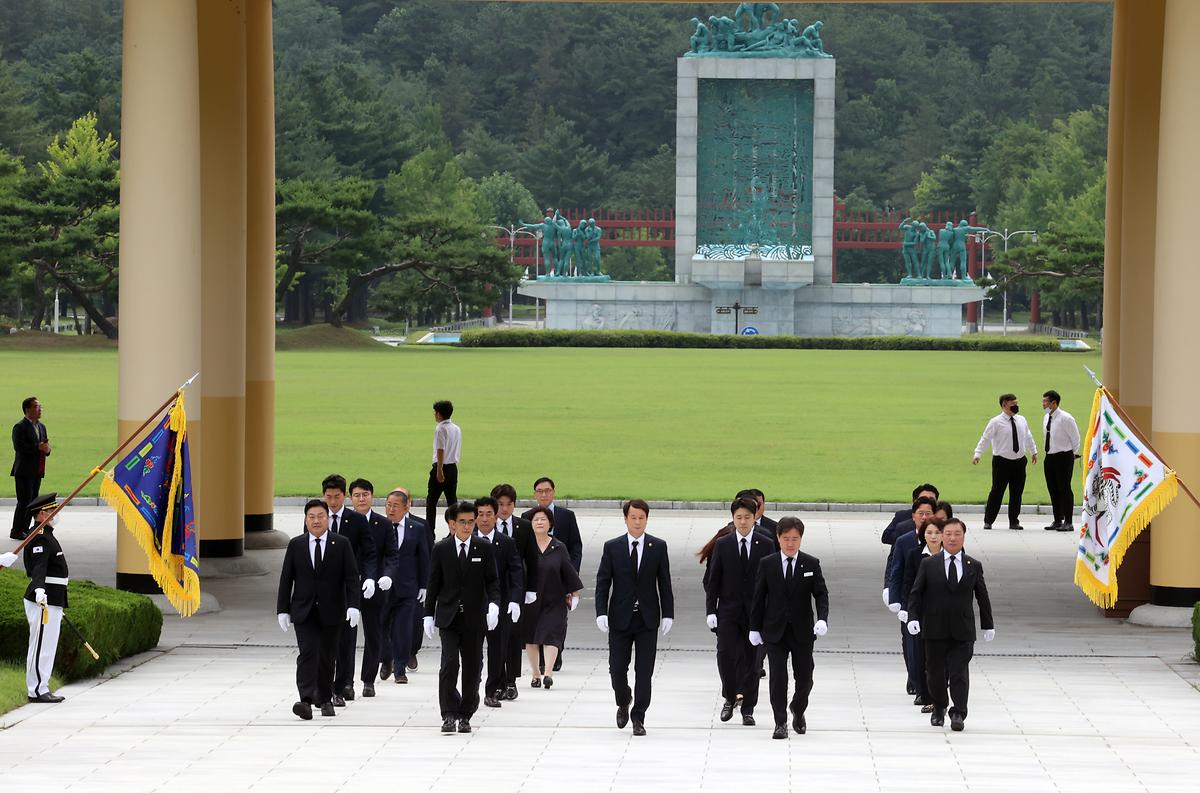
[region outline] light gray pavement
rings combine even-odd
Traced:
[[[897,621],[880,602],[880,572],[887,548],[878,541],[881,513],[807,513],[804,550],[820,557],[831,590],[830,634],[819,642],[808,735],[772,742],[765,683],[754,729],[717,721],[720,704],[711,633],[705,628],[697,549],[725,519],[725,513],[655,510],[649,528],[670,545],[677,605],[675,630],[661,642],[645,739],[615,729],[603,636],[594,627],[590,590],[572,623],[564,668],[550,692],[520,686],[520,699],[497,710],[481,708],[471,737],[438,733],[436,642],[425,650],[408,686],[380,682],[376,699],[354,701],[334,718],[302,723],[289,713],[294,698],[294,635],[280,633],[272,611],[280,550],[250,552],[270,572],[265,576],[204,581],[224,610],[186,620],[167,616],[159,649],[124,664],[114,677],[66,686],[61,706],[26,706],[0,718],[0,777],[7,789],[114,791],[267,790],[371,790],[604,791],[761,789],[766,785],[817,790],[1195,791],[1200,767],[1200,668],[1189,660],[1190,636],[1185,631],[1137,627],[1101,616],[1072,585],[1072,538],[1042,530],[1039,518],[1024,532],[971,530],[966,547],[984,563],[997,621],[997,639],[976,645],[969,720],[963,734],[932,728],[905,694]],[[64,516],[59,530],[75,576],[112,584],[115,520],[101,508],[76,508]],[[624,530],[618,510],[580,510],[586,584],[592,582],[599,545]],[[277,526],[300,525],[298,508],[277,513]]]

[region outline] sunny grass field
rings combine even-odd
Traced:
[[[329,471],[369,478],[380,492],[403,483],[422,495],[431,460],[432,401],[451,398],[465,438],[459,494],[477,496],[499,481],[511,481],[526,499],[538,474],[554,476],[561,497],[726,500],[740,487],[759,486],[775,501],[906,501],[915,482],[934,481],[953,502],[981,503],[989,487],[989,465],[970,466],[971,452],[1002,391],[1017,392],[1040,445],[1040,393],[1054,387],[1080,423],[1085,424],[1093,390],[1082,365],[1099,370],[1099,354],[785,350],[682,350],[384,348],[281,352],[277,356],[277,435],[275,492],[279,495],[314,494]],[[10,421],[18,420],[20,399],[33,393],[41,398],[54,449],[43,490],[70,490],[115,444],[116,350],[14,350],[0,345],[0,400]],[[1026,503],[1048,503],[1040,466],[1030,471]],[[0,496],[13,496],[12,479],[1,478]],[[199,406],[195,396],[188,402],[192,417]]]

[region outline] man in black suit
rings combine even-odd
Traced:
[[[897,524],[902,533],[897,533],[889,559],[884,588],[890,599],[888,607],[893,614],[898,614],[902,607],[902,582],[905,562],[912,550],[921,546],[924,541],[924,525],[937,512],[937,502],[927,494],[922,494],[914,501],[909,520]],[[906,692],[916,696],[918,687],[914,679],[913,658],[913,637],[909,636],[903,623],[900,624],[900,634],[902,645],[902,654],[906,669]],[[944,520],[950,515],[943,515]]]
[[[551,478],[543,476],[537,479],[534,484],[534,493],[538,506],[550,509],[553,515],[553,527],[550,534],[566,546],[571,563],[577,572],[581,569],[583,545],[575,514],[573,511],[555,504],[555,483]],[[560,651],[552,671],[560,671],[563,661],[563,648],[559,648]],[[529,520],[530,510],[521,515],[525,520]]]
[[[776,534],[777,522],[765,515],[765,494],[760,488],[748,488],[739,492],[735,498],[752,498],[757,504],[754,528],[769,536],[772,542],[776,542]]]
[[[770,666],[769,689],[775,724],[773,739],[788,738],[786,722],[787,709],[792,711],[792,726],[798,734],[806,734],[805,714],[813,681],[813,650],[815,638],[826,634],[829,603],[827,587],[817,558],[799,551],[805,527],[798,517],[788,516],[780,520],[777,527],[780,551],[761,560],[751,612],[749,641],[756,646],[765,644]],[[795,690],[789,706],[787,699],[788,675],[786,666],[790,654]],[[813,605],[815,600],[816,620],[814,624]]]
[[[417,670],[419,665],[417,656],[423,645],[424,636],[423,625],[423,612],[424,592],[419,593],[418,605],[412,609],[412,637],[409,644],[409,659],[394,659],[396,667],[402,674],[396,679],[396,683],[407,683],[406,669],[410,672]],[[393,524],[403,522],[405,526],[418,526],[427,530],[424,545],[427,556],[432,553],[432,548],[435,542],[434,528],[429,526],[425,521],[411,510],[412,500],[410,491],[403,487],[396,487],[388,497],[402,496],[402,503],[398,502],[395,511],[398,517],[389,512],[389,519]],[[426,572],[421,584],[422,590],[428,584],[428,558],[425,567]]]
[[[15,455],[10,474],[14,479],[16,502],[10,534],[11,539],[23,540],[30,526],[29,505],[37,498],[45,472],[46,458],[52,453],[45,426],[41,422],[42,406],[37,397],[28,397],[22,401],[23,418],[14,425],[12,431],[12,443]]]
[[[357,568],[362,576],[361,587],[362,595],[369,598],[374,594],[376,583],[370,576],[377,566],[375,546],[367,519],[346,506],[347,489],[346,478],[333,473],[322,481],[323,498],[329,509],[329,529],[332,534],[343,536],[348,540],[354,556]],[[335,670],[333,705],[340,707],[345,706],[347,700],[354,700],[354,687],[357,623],[344,626],[339,642]]]
[[[336,712],[332,702],[335,655],[343,621],[356,626],[360,618],[359,576],[352,550],[346,538],[328,533],[329,513],[327,504],[313,498],[305,504],[305,532],[290,541],[285,552],[277,597],[277,614],[280,627],[286,632],[291,625],[295,625],[299,651],[296,676],[299,699],[293,706],[293,713],[305,720],[312,719],[312,704],[319,704],[323,716],[334,716]]]
[[[382,621],[389,598],[388,592],[395,582],[387,573],[395,564],[398,557],[397,535],[386,518],[373,510],[373,483],[360,477],[349,484],[350,496],[354,511],[368,520],[370,539],[375,550],[375,567],[370,570],[360,570],[364,583],[368,580],[375,580],[375,589],[370,595],[364,594],[362,605],[364,647],[361,670],[364,697],[375,697],[374,683],[380,670],[380,660],[382,656],[382,644],[386,640],[382,630]]]
[[[499,621],[500,589],[492,545],[474,536],[476,512],[473,503],[464,501],[446,508],[445,517],[451,534],[434,545],[430,579],[425,607],[424,628],[427,637],[433,638],[435,625],[441,632],[441,666],[439,674],[439,700],[443,721],[441,732],[446,733],[457,732],[468,733],[472,731],[470,720],[478,708],[485,632],[496,628]],[[457,689],[460,666],[462,674],[462,693]]]
[[[942,727],[948,703],[947,678],[949,683],[951,729],[958,732],[964,730],[969,690],[969,664],[973,654],[976,632],[973,597],[978,603],[984,642],[991,641],[995,634],[990,601],[981,563],[963,552],[966,526],[960,519],[952,518],[945,522],[942,534],[942,551],[925,559],[920,566],[908,600],[908,630],[911,635],[922,635],[925,639],[927,684],[934,707],[930,722],[934,726]]]
[[[515,489],[511,484],[503,483],[493,487],[490,494],[497,502],[497,531],[513,538],[523,567],[525,592],[523,601],[525,605],[533,604],[537,597],[537,584],[539,551],[531,524],[526,520],[514,515],[517,496]],[[518,626],[513,626],[509,633],[508,647],[504,665],[505,671],[504,689],[500,700],[514,700],[519,696],[515,681],[520,674],[524,649],[524,643]]]
[[[774,546],[754,530],[754,516],[758,507],[751,498],[739,498],[731,504],[734,530],[718,540],[714,547],[709,567],[709,578],[706,593],[707,626],[717,632],[717,663],[724,701],[720,716],[722,722],[731,720],[738,693],[742,694],[741,713],[744,726],[755,725],[753,714],[758,699],[759,685],[757,650],[749,641],[750,610],[761,560],[774,552]]]
[[[609,637],[609,671],[617,705],[616,721],[619,729],[632,720],[634,736],[645,735],[644,718],[651,700],[651,680],[654,667],[659,626],[665,638],[673,625],[674,607],[667,543],[645,532],[650,506],[643,499],[632,499],[623,505],[627,533],[605,543],[596,577],[596,626]],[[627,674],[632,655],[636,682],[631,692]]]
[[[385,680],[394,674],[396,684],[407,684],[406,668],[415,669],[414,626],[418,637],[422,636],[421,623],[429,576],[431,547],[429,530],[424,522],[409,511],[409,495],[402,489],[396,489],[388,494],[385,507],[388,527],[397,550],[392,565],[384,570],[392,582],[382,622],[383,638],[380,661],[380,678]]]
[[[500,707],[510,674],[506,667],[509,653],[510,637],[520,617],[520,605],[523,601],[525,592],[524,567],[514,540],[497,529],[496,518],[498,510],[497,500],[489,496],[476,500],[476,537],[493,546],[493,555],[496,565],[502,605],[507,604],[507,616],[500,619],[496,627],[487,631],[487,674],[484,685],[484,705],[490,707]],[[519,669],[512,674],[514,682]]]

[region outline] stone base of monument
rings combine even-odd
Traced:
[[[246,551],[253,550],[278,549],[286,548],[291,536],[286,533],[277,529],[263,531],[246,531],[244,538],[244,547]]]
[[[261,563],[250,557],[244,555],[235,557],[212,557],[202,558],[200,569],[200,579],[215,579],[265,575],[268,571]]]
[[[900,286],[937,286],[960,287],[974,287],[977,285],[971,280],[966,280],[955,278],[927,278],[905,277],[900,280]]]
[[[221,612],[222,608],[216,596],[208,592],[201,592],[199,606],[192,616]],[[176,616],[177,612],[164,594],[153,594],[148,596],[153,603],[167,616]]]

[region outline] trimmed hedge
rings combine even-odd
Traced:
[[[154,648],[158,644],[163,622],[162,613],[150,599],[142,595],[121,591],[86,581],[72,581],[69,585],[69,606],[66,613],[101,657],[95,661],[67,626],[62,626],[54,670],[65,682],[95,676],[114,661]],[[29,631],[22,600],[29,579],[19,570],[2,570],[0,574],[0,658],[24,665],[26,661]]]
[[[613,348],[729,348],[754,349],[910,350],[1005,351],[1061,352],[1058,340],[1052,337],[999,337],[976,335],[959,338],[940,338],[901,336],[871,337],[814,337],[684,333],[671,331],[617,330],[513,330],[469,330],[461,333],[459,345],[465,347],[588,347]]]

